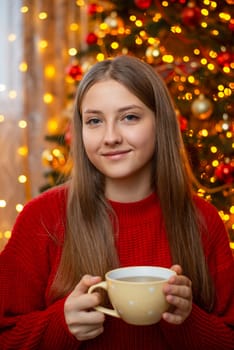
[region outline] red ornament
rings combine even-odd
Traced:
[[[234,54],[230,52],[224,51],[226,52],[220,52],[217,56],[217,61],[219,65],[223,67],[226,66],[230,66],[231,63],[234,59]]]
[[[187,3],[188,0],[170,0],[171,3],[178,3],[183,5]]]
[[[70,146],[72,137],[71,128],[71,127],[70,123],[69,123],[65,132],[64,137],[65,143],[69,146]]]
[[[95,15],[97,12],[97,7],[98,7],[96,3],[92,3],[88,5],[88,7],[87,11],[89,15]]]
[[[233,33],[234,31],[234,19],[232,18],[229,23],[228,27]]]
[[[179,118],[179,123],[181,132],[183,132],[187,130],[188,128],[188,120],[184,117],[180,115]]]
[[[83,72],[82,73],[82,69],[80,65],[76,64],[71,64],[73,65],[68,66],[66,70],[66,73],[75,80],[79,81],[80,80],[81,80]]]
[[[135,5],[136,5],[139,9],[144,10],[148,9],[151,5],[152,4],[152,0],[134,0]]]
[[[181,18],[184,25],[194,27],[198,25],[200,21],[201,17],[201,13],[200,8],[193,6],[189,6],[183,9]]]
[[[93,45],[97,43],[98,38],[96,34],[92,32],[88,34],[86,38],[86,43],[89,45]]]
[[[220,163],[218,167],[217,167],[215,171],[215,175],[217,178],[219,180],[227,184],[231,184],[234,180],[234,166],[230,163]]]

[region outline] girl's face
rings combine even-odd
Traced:
[[[154,153],[155,145],[155,118],[154,113],[123,85],[113,80],[109,80],[96,83],[88,90],[82,102],[81,109],[82,113],[83,135],[84,146],[88,157],[91,162],[106,178],[106,182],[110,181],[112,183],[117,180],[132,180],[135,184],[139,180],[150,181],[151,175],[151,161]]]

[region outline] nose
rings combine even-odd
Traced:
[[[107,125],[105,129],[104,140],[104,144],[107,145],[113,145],[120,144],[122,141],[122,136],[120,131],[117,125]]]

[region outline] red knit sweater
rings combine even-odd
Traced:
[[[215,208],[198,197],[195,202],[204,214],[210,233],[209,239],[204,240],[204,246],[210,270],[215,282],[217,295],[217,300],[214,312],[210,315],[194,303],[190,316],[180,325],[172,325],[162,320],[157,324],[150,326],[132,326],[119,319],[107,317],[104,325],[105,329],[103,334],[92,340],[79,342],[70,334],[65,322],[63,309],[65,298],[50,305],[48,297],[48,292],[52,279],[57,268],[61,253],[61,247],[51,238],[54,234],[59,238],[63,238],[64,232],[66,193],[62,187],[51,190],[37,197],[27,204],[16,220],[11,239],[0,256],[0,350],[24,349],[61,350],[85,349],[92,350],[165,350],[169,349],[198,350],[234,350],[234,266],[233,257],[229,247],[228,237],[223,224]],[[158,265],[166,267],[170,267],[172,263],[169,249],[162,223],[161,211],[156,196],[154,194],[143,200],[135,203],[112,203],[119,219],[119,227],[118,250],[122,266],[131,265]]]

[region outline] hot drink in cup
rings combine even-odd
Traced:
[[[171,276],[176,274],[175,272],[167,268],[148,266],[133,266],[120,268],[107,272],[105,276],[105,281],[101,282],[90,287],[88,292],[91,293],[98,288],[102,288],[107,291],[110,301],[114,309],[110,309],[102,306],[97,306],[96,309],[109,315],[122,318],[127,323],[135,325],[148,325],[156,323],[161,319],[162,313],[166,311],[169,306],[162,290],[164,285]]]

